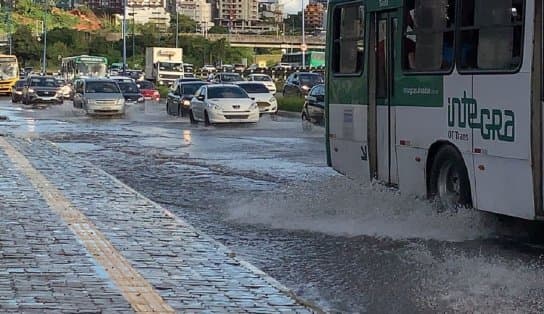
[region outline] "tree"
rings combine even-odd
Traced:
[[[208,32],[208,33],[213,34],[228,34],[229,32],[227,28],[219,25],[215,25],[209,29]]]
[[[189,16],[182,14],[178,14],[178,32],[181,33],[194,33],[196,32],[198,23],[194,20],[189,17]],[[176,24],[176,20],[175,15],[172,15],[170,21],[170,32],[174,34],[175,34]]]
[[[13,49],[14,54],[17,55],[23,65],[32,64],[38,64],[41,57],[41,46],[38,42],[36,37],[32,34],[31,30],[28,26],[24,25],[25,26],[19,26],[17,30],[13,33],[12,37]]]

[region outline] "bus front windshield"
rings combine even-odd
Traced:
[[[77,64],[77,70],[79,74],[79,75],[83,76],[100,77],[105,77],[107,73],[107,68],[106,64],[102,63],[84,63],[82,62]]]
[[[0,80],[12,79],[13,78],[18,78],[18,76],[17,61],[13,58],[0,58]]]

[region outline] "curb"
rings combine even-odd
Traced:
[[[40,139],[38,140],[43,141],[51,146],[58,151],[61,151],[70,156],[78,160],[87,164],[89,168],[94,169],[109,178],[113,181],[139,197],[147,201],[156,208],[161,210],[169,217],[185,228],[187,228],[194,232],[211,243],[217,248],[222,250],[228,257],[239,263],[239,265],[245,268],[260,277],[282,293],[293,299],[301,305],[308,307],[309,310],[321,314],[326,312],[312,302],[304,299],[298,296],[290,289],[278,281],[274,278],[250,263],[237,257],[235,252],[223,244],[204,233],[170,211],[142,194],[107,172],[69,151],[62,148],[51,141]]]

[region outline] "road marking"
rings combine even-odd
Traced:
[[[150,312],[167,313],[176,313],[173,309],[155,290],[150,283],[146,281],[114,247],[87,217],[80,211],[52,184],[36,169],[30,163],[27,159],[2,137],[0,137],[0,145],[11,160],[29,180],[40,193],[52,210],[61,217],[71,230],[80,240],[93,257],[107,272],[124,297],[132,307],[135,312],[142,313]]]

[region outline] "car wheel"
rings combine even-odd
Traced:
[[[204,114],[204,120],[205,126],[210,126],[211,124],[210,119],[209,121],[209,116],[207,111],[205,111]]]
[[[177,112],[178,116],[183,117],[184,117],[184,111],[181,105],[178,104],[178,110]]]
[[[429,187],[429,194],[430,198],[435,198],[442,209],[446,209],[459,206],[471,206],[471,197],[470,184],[467,170],[461,155],[453,146],[447,145],[439,150],[435,157],[431,167]]]
[[[192,110],[190,108],[189,113],[189,117],[191,124],[197,124],[198,122],[195,118]]]
[[[167,100],[166,105],[166,111],[168,115],[171,115],[170,106],[170,104]]]

